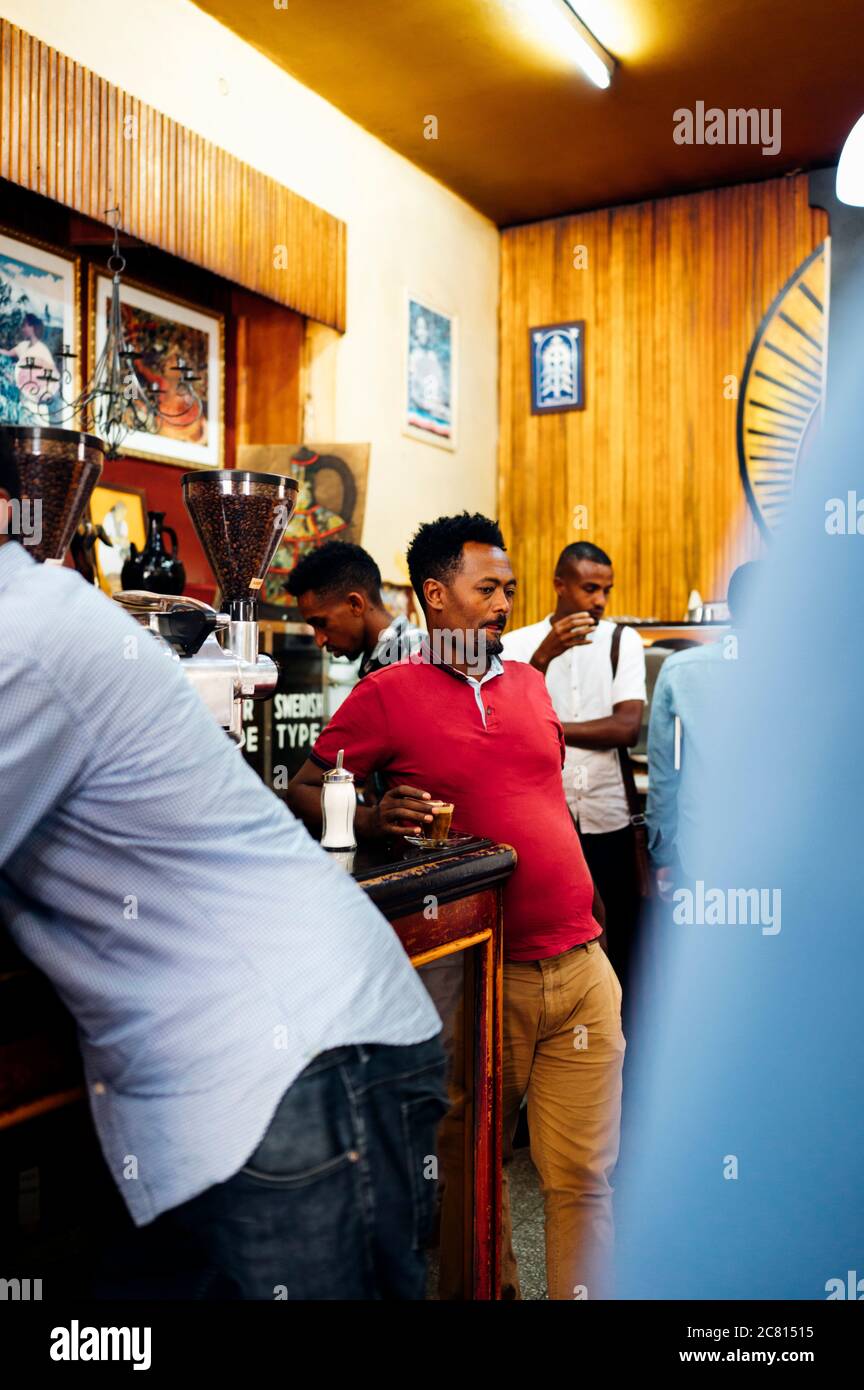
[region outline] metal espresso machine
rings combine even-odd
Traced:
[[[230,469],[186,473],[181,480],[184,501],[221,593],[223,612],[197,600],[142,591],[121,591],[113,597],[170,649],[214,717],[238,743],[242,736],[243,699],[266,699],[273,695],[278,681],[278,668],[269,656],[259,653],[258,602],[261,586],[296,506],[298,481],[278,475]]]

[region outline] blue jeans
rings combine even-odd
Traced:
[[[331,1300],[424,1299],[426,1290],[426,1245],[434,1219],[436,1196],[436,1135],[439,1122],[449,1106],[445,1081],[445,1059],[439,1036],[411,1046],[364,1045],[339,1047],[316,1056],[284,1094],[260,1145],[235,1175],[172,1211],[173,1222],[196,1242],[214,1274],[220,1276],[227,1295],[248,1299]]]

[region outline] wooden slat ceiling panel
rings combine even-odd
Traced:
[[[345,329],[345,230],[344,223],[0,18],[0,176],[103,222],[107,208],[119,203],[125,232],[338,329]],[[284,243],[288,251],[286,268],[274,266],[274,247]]]

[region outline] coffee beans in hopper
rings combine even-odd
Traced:
[[[261,483],[248,481],[243,484],[243,491],[223,492],[219,480],[206,478],[188,480],[184,481],[186,502],[208,560],[226,601],[256,597],[258,590],[250,587],[251,581],[264,578],[284,532],[295,493],[292,489],[280,497],[282,478],[274,476],[273,480]]]
[[[101,441],[92,436],[64,430],[18,427],[10,431],[13,454],[18,472],[21,499],[41,506],[41,538],[37,544],[27,545],[28,552],[37,561],[63,558],[87,505],[102,470],[103,452]]]

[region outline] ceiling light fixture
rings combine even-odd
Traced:
[[[577,64],[585,74],[598,88],[609,88],[616,61],[598,41],[568,0],[554,0],[557,9],[565,16],[575,43],[573,55]]]
[[[836,195],[839,201],[854,206],[864,206],[864,115],[862,115],[853,127],[846,140],[838,163],[836,179]]]

